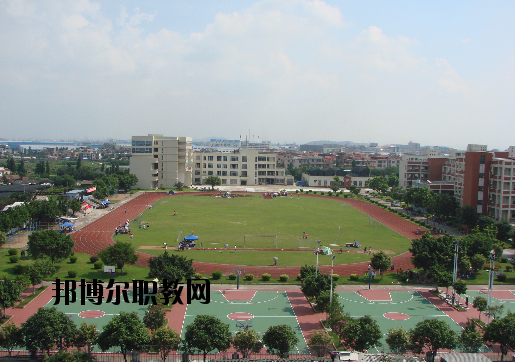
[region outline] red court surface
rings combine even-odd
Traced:
[[[512,291],[504,290],[495,290],[493,291],[492,292],[492,297],[493,297],[500,300],[515,300],[515,295]],[[480,292],[486,295],[488,294],[488,290],[481,290]]]
[[[255,290],[239,289],[233,289],[229,290],[221,290],[221,291],[225,298],[229,301],[251,301],[254,296],[256,291]]]
[[[392,299],[389,291],[387,290],[373,290],[363,289],[365,290],[361,290],[357,291],[358,294],[364,298],[370,301],[388,301],[388,302],[392,301]]]

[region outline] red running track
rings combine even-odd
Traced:
[[[167,193],[153,192],[148,192],[137,197],[112,211],[106,215],[72,234],[75,245],[74,252],[86,253],[94,256],[101,250],[114,243],[112,238],[115,228],[121,223],[135,218],[152,204],[161,198],[170,197]],[[346,203],[388,227],[394,231],[410,239],[422,237],[415,234],[418,226],[407,220],[380,207],[364,201],[318,195],[300,195],[304,197],[314,197],[329,198]],[[286,274],[293,278],[300,273],[300,267],[260,266],[242,266],[246,272],[259,276],[264,273],[270,273],[273,278],[278,278],[282,274]],[[354,264],[334,265],[333,272],[341,277],[356,274],[360,275],[367,271],[369,262],[363,262]],[[216,270],[221,270],[225,276],[233,272],[234,265],[217,264],[201,262],[194,262],[193,266],[199,274],[209,275]],[[407,252],[392,258],[395,268],[405,270],[414,268],[411,262],[411,253]],[[148,261],[153,255],[138,252],[139,257],[136,266],[148,267]],[[209,192],[190,193],[177,193],[172,197],[179,197],[183,195],[202,195],[209,196],[214,194]],[[329,274],[331,270],[331,266],[318,266],[322,272]],[[421,228],[422,233],[427,230]]]

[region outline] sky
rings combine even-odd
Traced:
[[[134,135],[161,134],[168,136],[188,136],[194,139],[219,138],[298,144],[321,140],[404,145],[410,141],[432,146],[446,146],[463,149],[469,144],[487,144],[488,148],[504,150],[515,142],[515,2],[511,0],[485,1],[368,1],[274,0],[252,1],[147,0],[143,1],[37,0],[0,0],[0,139],[127,139]]]

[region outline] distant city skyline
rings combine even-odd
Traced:
[[[514,144],[515,118],[515,26],[515,2],[506,0],[445,2],[313,0],[230,0],[195,2],[188,1],[76,0],[45,2],[33,0],[8,0],[0,2],[0,107],[1,137],[16,139],[129,139],[134,135],[158,134],[199,138],[245,139],[250,132],[255,140],[298,144],[327,139],[347,140],[358,143],[405,144],[411,141],[430,146],[444,146],[463,149],[469,144],[487,144],[489,149],[503,150]]]

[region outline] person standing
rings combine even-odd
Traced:
[[[237,249],[236,244],[234,247],[234,250],[236,253]]]

